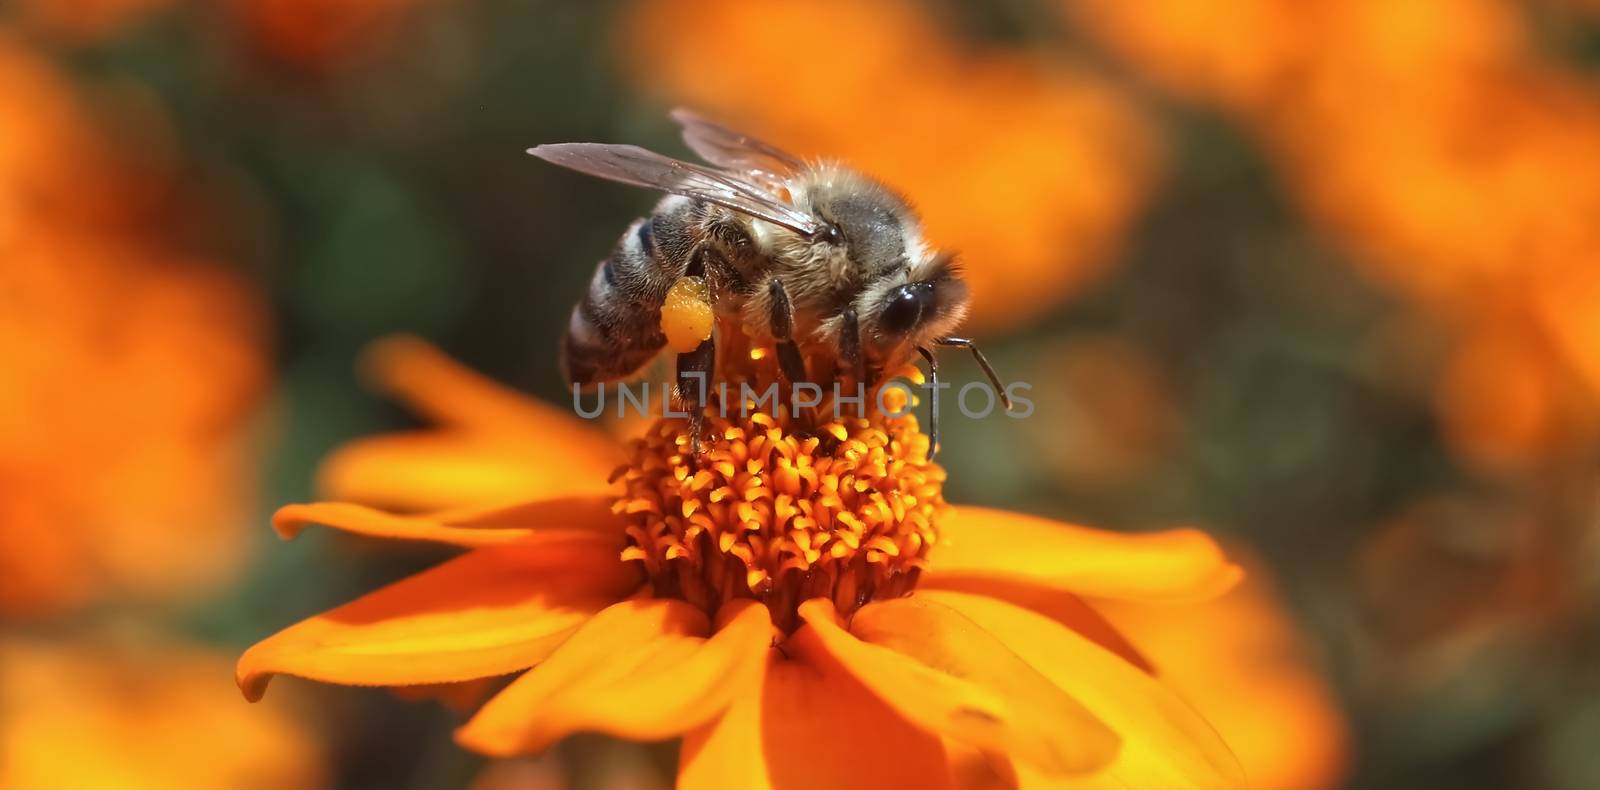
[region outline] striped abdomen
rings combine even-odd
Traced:
[[[563,373],[569,383],[585,385],[631,377],[666,345],[660,326],[660,308],[670,286],[686,272],[697,236],[698,216],[702,207],[687,199],[674,196],[663,199],[652,216],[632,223],[610,255],[598,265],[584,297],[572,311],[561,354]]]

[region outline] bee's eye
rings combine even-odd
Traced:
[[[837,246],[843,245],[845,241],[843,233],[837,225],[830,223],[822,230],[822,239],[831,245]]]
[[[895,335],[906,334],[919,324],[925,311],[932,306],[934,295],[932,283],[926,282],[917,282],[903,285],[890,292],[888,299],[879,319],[879,328],[886,333]]]

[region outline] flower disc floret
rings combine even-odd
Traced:
[[[629,463],[618,471],[625,490],[613,508],[627,520],[625,560],[641,562],[658,595],[683,598],[711,613],[733,598],[750,597],[766,602],[777,622],[793,628],[798,603],[816,597],[828,597],[845,614],[871,600],[905,595],[913,586],[937,537],[937,520],[946,507],[942,493],[944,469],[926,460],[928,440],[911,416],[842,417],[805,429],[785,411],[724,417],[708,412],[700,457],[693,458],[685,419],[661,419],[629,447]]]

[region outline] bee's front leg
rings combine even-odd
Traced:
[[[697,464],[701,447],[701,439],[710,384],[709,379],[715,360],[715,334],[700,343],[693,351],[679,354],[676,360],[676,386],[678,399],[687,405],[691,448],[690,465]]]
[[[781,371],[792,388],[809,380],[804,360],[793,338],[794,316],[792,304],[781,280],[774,277],[769,283],[770,307],[770,330],[776,342],[776,352]]]
[[[925,460],[931,463],[935,458],[938,451],[939,433],[939,370],[936,356],[927,348],[919,347],[917,350],[927,363],[929,367],[930,394],[929,399],[929,423],[927,433],[929,443],[926,454]]]
[[[869,387],[876,382],[868,381],[866,362],[862,348],[858,316],[854,307],[849,307],[843,312],[840,333],[840,364],[855,378],[856,382],[864,387]]]

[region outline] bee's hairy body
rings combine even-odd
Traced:
[[[937,443],[938,370],[933,348],[958,347],[971,351],[1008,409],[1012,406],[997,375],[971,340],[948,335],[965,315],[970,295],[949,254],[934,251],[924,242],[916,214],[902,198],[865,176],[833,163],[807,162],[768,143],[683,109],[671,115],[682,127],[684,142],[710,164],[687,163],[630,144],[550,143],[529,150],[535,156],[589,175],[669,193],[650,216],[633,222],[591,278],[588,291],[572,312],[562,347],[562,370],[572,385],[590,385],[632,376],[667,345],[676,350],[676,391],[689,405],[691,455],[697,455],[708,381],[702,378],[696,393],[692,381],[716,372],[717,325],[730,326],[755,344],[774,348],[780,374],[791,384],[851,380],[870,386],[920,353],[934,388],[930,396],[930,458]]]
[[[670,288],[682,276],[704,277],[718,319],[734,322],[756,342],[771,342],[772,280],[779,280],[793,307],[795,339],[802,349],[839,352],[848,312],[871,319],[894,286],[947,274],[948,262],[930,258],[908,207],[898,197],[853,171],[831,164],[817,164],[795,177],[794,200],[825,215],[843,229],[853,254],[843,254],[834,244],[808,239],[722,206],[673,194],[661,199],[650,216],[632,222],[608,257],[597,266],[584,298],[573,308],[563,344],[563,371],[570,383],[588,385],[630,377],[662,350],[668,340],[661,329],[661,306]],[[937,335],[959,320],[961,311],[953,311],[942,320],[928,323],[920,334]],[[902,360],[881,352],[868,362],[871,369]],[[895,357],[918,344],[921,338],[909,338]]]
[[[629,377],[661,351],[667,340],[660,326],[662,303],[674,282],[691,272],[691,259],[698,255],[702,261],[711,254],[700,242],[708,237],[708,204],[675,195],[662,199],[652,215],[632,222],[608,257],[597,265],[585,295],[572,311],[562,349],[562,369],[569,382],[584,385]]]

